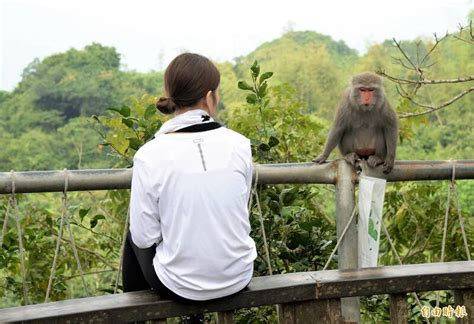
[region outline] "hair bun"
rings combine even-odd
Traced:
[[[161,112],[164,114],[171,114],[175,112],[177,107],[176,103],[174,102],[172,98],[162,97],[160,97],[156,104],[156,108]]]

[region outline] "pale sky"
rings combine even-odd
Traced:
[[[65,51],[72,47],[80,49],[93,42],[115,47],[122,56],[123,70],[147,71],[163,69],[175,55],[185,50],[199,53],[218,61],[230,61],[236,57],[248,54],[261,44],[279,37],[290,24],[294,30],[310,30],[329,35],[336,40],[343,40],[351,47],[363,53],[369,44],[393,38],[402,39],[412,39],[419,36],[430,36],[435,32],[442,35],[447,31],[456,31],[458,23],[465,23],[468,12],[474,8],[472,0],[330,0],[326,1],[308,0],[240,0],[236,1],[214,0],[80,0],[0,0],[0,90],[12,90],[21,79],[22,70],[36,58],[42,59],[52,54]]]

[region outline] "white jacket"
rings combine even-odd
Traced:
[[[192,300],[207,300],[230,295],[244,288],[250,281],[253,271],[253,262],[256,257],[255,243],[249,235],[251,231],[247,205],[250,193],[253,170],[250,143],[246,137],[224,127],[206,131],[187,133],[173,133],[177,130],[195,124],[213,122],[206,112],[199,110],[193,110],[175,117],[162,125],[155,138],[147,143],[137,151],[134,161],[130,207],[130,229],[133,241],[139,248],[147,248],[157,243],[156,253],[153,263],[158,277],[163,284],[176,294]]]

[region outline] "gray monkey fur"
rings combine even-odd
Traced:
[[[396,114],[390,106],[383,89],[382,78],[372,72],[364,72],[353,77],[349,86],[344,93],[338,108],[334,122],[326,143],[324,150],[313,162],[324,163],[337,144],[345,160],[354,165],[360,158],[365,158],[370,167],[375,167],[383,163],[383,172],[388,173],[392,170],[395,159],[398,134],[398,123]],[[370,105],[361,105],[359,88],[366,88],[373,89],[373,99]]]

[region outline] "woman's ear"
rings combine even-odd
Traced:
[[[213,93],[213,91],[208,91],[206,95],[205,99],[209,114],[213,117],[216,113],[217,107],[217,101]]]
[[[214,100],[213,96],[212,91],[208,91],[206,95],[206,103],[208,106],[208,107],[214,103],[213,100]]]

